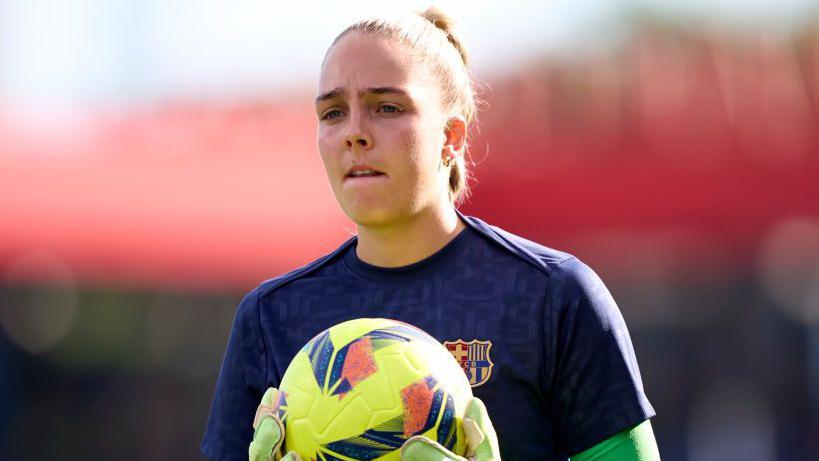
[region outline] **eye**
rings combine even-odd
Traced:
[[[403,112],[403,110],[399,107],[395,105],[391,104],[383,104],[378,107],[377,111],[385,113],[394,114]]]
[[[332,109],[327,111],[320,116],[320,120],[333,120],[343,115],[343,114],[340,110],[336,109]]]

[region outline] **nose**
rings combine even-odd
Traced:
[[[368,149],[371,147],[372,143],[368,135],[361,133],[356,134],[352,134],[347,136],[345,140],[346,146],[349,148],[353,148],[354,144],[360,148]]]
[[[373,142],[371,137],[363,122],[361,114],[350,114],[349,123],[349,129],[344,139],[345,144],[348,149],[363,149],[367,150],[372,148]]]

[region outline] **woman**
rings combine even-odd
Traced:
[[[277,386],[291,358],[307,340],[331,325],[357,317],[388,317],[411,323],[429,332],[458,355],[479,347],[489,358],[466,369],[477,400],[469,403],[466,426],[471,459],[516,460],[658,459],[649,420],[654,413],[645,396],[629,337],[619,310],[601,281],[589,268],[570,255],[538,245],[461,214],[454,205],[467,193],[465,153],[468,127],[476,110],[464,52],[445,17],[433,8],[422,14],[359,21],[341,33],[330,47],[323,62],[316,105],[319,150],[335,197],[346,214],[357,224],[357,235],[332,253],[304,267],[263,283],[241,302],[221,370],[202,447],[203,454],[220,461],[244,459],[256,427],[251,459],[277,458],[283,430],[275,415],[275,389],[266,393],[254,423],[254,413],[264,390]],[[414,439],[404,445],[403,459],[459,459],[442,447],[425,439]]]

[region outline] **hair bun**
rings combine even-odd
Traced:
[[[459,53],[465,65],[468,64],[468,56],[458,37],[454,33],[454,23],[452,19],[438,7],[435,6],[431,6],[424,11],[420,15],[431,23],[440,30],[446,34],[448,40],[456,49]]]

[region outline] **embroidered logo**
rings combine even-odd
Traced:
[[[484,341],[474,340],[467,342],[460,339],[456,341],[445,341],[444,345],[456,359],[464,371],[472,387],[477,387],[482,385],[488,381],[491,375],[494,364],[490,357],[491,341]]]

